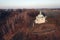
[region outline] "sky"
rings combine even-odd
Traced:
[[[0,0],[0,9],[3,8],[60,8],[60,0]]]

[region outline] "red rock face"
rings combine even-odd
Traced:
[[[47,16],[46,20],[47,20],[46,23],[42,23],[42,24],[36,24],[36,23],[34,23],[34,20],[36,19],[36,16],[39,14],[39,11],[38,10],[34,10],[34,9],[20,9],[20,10],[18,10],[16,9],[15,11],[13,10],[12,11],[8,11],[7,12],[3,10],[2,10],[0,15],[3,15],[3,16],[0,16],[0,33],[1,33],[1,40],[5,39],[4,40],[60,40],[60,18],[59,17],[60,17],[60,12],[57,11],[49,10],[49,11],[48,10],[45,10],[46,11],[42,10],[44,14]],[[34,26],[33,26],[33,23],[34,23]],[[8,13],[8,15],[6,13]],[[2,19],[1,17],[3,17]],[[2,14],[3,13],[3,14]],[[4,15],[3,14],[4,14]]]

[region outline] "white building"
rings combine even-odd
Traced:
[[[43,16],[42,12],[40,11],[39,15],[37,17],[36,15],[35,23],[38,24],[45,23],[46,21],[46,16]]]

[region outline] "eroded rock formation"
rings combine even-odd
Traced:
[[[38,16],[39,12],[37,9],[35,10],[35,9],[18,9],[18,10],[17,9],[15,10],[12,9],[12,10],[6,10],[6,11],[5,10],[0,10],[0,35],[1,37],[0,37],[0,40],[60,40],[60,18],[59,17],[60,17],[60,12],[57,12],[52,10],[51,12],[50,11],[44,11],[43,9],[42,11],[48,17],[46,18],[47,21],[45,23],[42,23],[42,24],[37,24],[37,23],[34,23],[35,20],[37,15]],[[34,23],[34,24],[33,23]],[[34,26],[33,26],[34,25]]]

